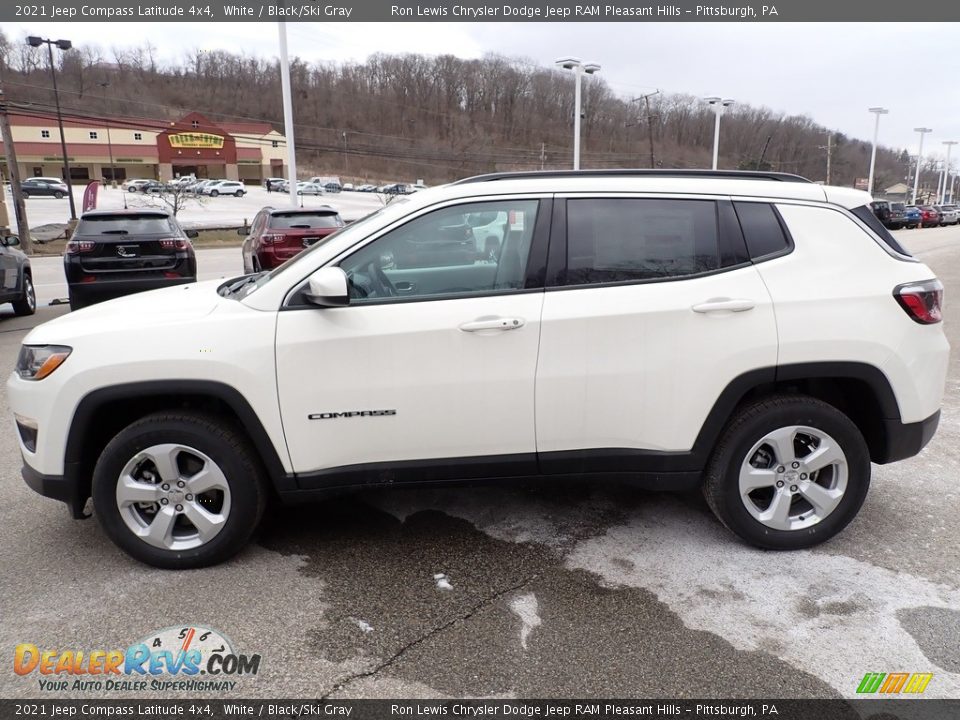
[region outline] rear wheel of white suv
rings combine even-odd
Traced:
[[[860,431],[848,417],[831,405],[811,397],[783,395],[769,398],[743,408],[730,422],[716,446],[705,477],[703,491],[708,504],[723,524],[747,542],[766,549],[788,550],[805,548],[824,542],[842,530],[857,515],[869,488],[871,468],[868,449]]]
[[[196,568],[218,563],[237,553],[249,539],[258,524],[266,502],[265,483],[258,459],[252,454],[244,434],[223,419],[208,415],[178,412],[163,412],[144,417],[120,432],[105,447],[95,467],[92,492],[96,513],[106,533],[117,545],[138,560],[157,567],[172,569]]]

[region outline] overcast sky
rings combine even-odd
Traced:
[[[954,46],[960,39],[958,23],[663,23],[397,23],[288,23],[290,53],[308,61],[362,60],[374,52],[441,54],[475,58],[489,52],[524,58],[548,68],[561,55],[573,55],[601,63],[603,76],[616,93],[627,99],[656,89],[699,96],[719,95],[779,112],[810,115],[816,122],[854,137],[872,140],[874,117],[866,108],[881,105],[891,112],[880,120],[880,145],[917,151],[917,134],[912,129],[923,125],[935,131],[925,137],[924,154],[943,154],[942,140],[960,140],[960,93],[956,89],[959,64]],[[190,48],[219,49],[273,57],[278,53],[276,23],[42,23],[7,23],[5,29],[13,41],[28,33],[71,39],[76,44],[95,44],[105,49],[143,44],[149,39],[164,59],[181,60]],[[198,97],[197,109],[202,111],[203,99]]]

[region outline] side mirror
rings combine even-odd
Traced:
[[[312,304],[322,307],[343,307],[349,304],[348,282],[346,273],[339,267],[331,266],[318,269],[308,279],[308,286],[304,294],[305,299]]]
[[[249,228],[243,227],[237,229],[237,234],[244,237],[248,235],[249,233]]]
[[[199,237],[199,232],[196,230],[192,229],[188,229],[184,231],[186,232],[185,233],[188,238],[194,239]]]
[[[20,242],[19,237],[11,235],[3,238],[2,243],[4,246],[9,247],[19,246]]]

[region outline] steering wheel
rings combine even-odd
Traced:
[[[371,276],[376,282],[378,295],[386,297],[398,297],[396,289],[383,271],[376,262],[369,262],[368,268],[371,272]]]

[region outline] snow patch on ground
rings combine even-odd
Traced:
[[[445,591],[453,590],[453,587],[446,575],[442,573],[438,573],[433,576],[436,583],[437,588]]]
[[[519,596],[511,600],[509,607],[521,620],[520,638],[521,644],[525,651],[528,647],[527,643],[529,635],[534,629],[542,624],[539,614],[538,602],[534,593],[530,592]]]
[[[362,632],[367,633],[372,632],[374,629],[372,625],[361,619],[351,617],[350,619]]]
[[[719,635],[738,649],[767,651],[828,683],[845,696],[853,697],[864,672],[934,672],[935,676],[924,697],[960,697],[960,674],[947,672],[930,661],[897,619],[897,610],[926,606],[960,608],[960,591],[907,573],[891,571],[862,561],[812,550],[786,553],[765,552],[745,546],[730,538],[717,524],[696,521],[688,511],[669,512],[669,500],[641,510],[627,524],[609,529],[605,534],[579,543],[567,557],[567,567],[591,571],[611,585],[649,589],[690,627]]]

